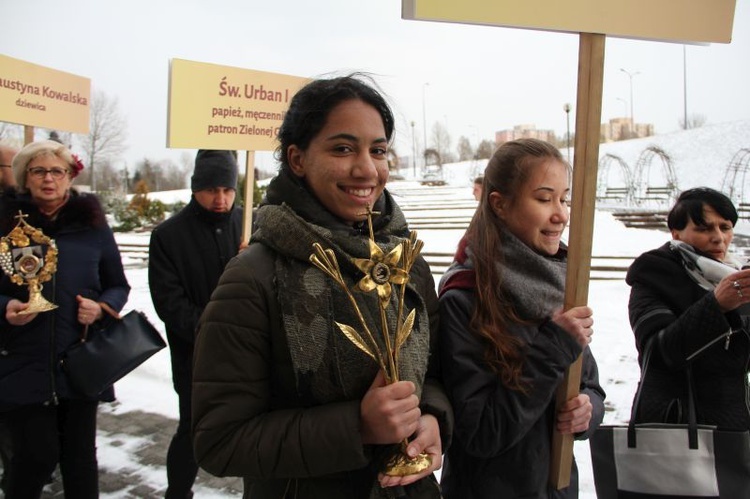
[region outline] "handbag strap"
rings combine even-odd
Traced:
[[[629,448],[636,448],[636,439],[635,422],[641,398],[643,386],[646,376],[654,347],[654,343],[658,340],[659,333],[648,340],[644,348],[641,375],[632,406],[630,420],[628,424],[627,440]],[[692,378],[692,369],[689,365],[686,369],[686,377],[688,388],[688,433],[689,447],[692,449],[698,449],[697,426],[697,418],[695,404],[695,399]]]
[[[105,302],[99,302],[99,304],[103,310],[116,319],[121,320],[121,315]]]
[[[697,428],[697,413],[695,403],[695,399],[692,375],[692,369],[689,364],[686,368],[686,377],[688,388],[688,417],[689,439],[689,445],[691,449],[698,449]]]
[[[120,314],[105,302],[98,302],[102,310],[117,320],[121,320],[122,318]],[[81,343],[86,342],[88,335],[89,325],[85,325],[80,335],[79,339]]]

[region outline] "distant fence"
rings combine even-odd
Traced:
[[[128,262],[125,266],[128,267],[145,267],[148,262],[148,257],[149,245],[146,243],[120,243],[118,246],[121,256],[127,258]]]
[[[634,258],[630,256],[592,256],[590,280],[613,280],[624,279],[626,271]],[[120,254],[129,260],[128,267],[142,267],[148,264],[148,244],[128,243],[119,244]],[[442,252],[421,252],[429,266],[433,275],[438,276],[443,275],[453,260],[454,253]]]
[[[667,230],[667,211],[639,210],[637,211],[616,211],[612,212],[613,217],[621,222],[627,227],[632,228],[655,229],[660,229]]]
[[[627,271],[634,258],[631,256],[592,256],[591,260],[590,275],[590,280],[619,280],[624,279]],[[430,267],[432,275],[442,276],[453,261],[453,253],[433,252],[422,252],[422,255]]]

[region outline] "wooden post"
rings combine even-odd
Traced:
[[[24,145],[26,145],[34,141],[34,126],[24,125]]]
[[[244,201],[242,235],[241,241],[244,243],[248,243],[252,230],[253,204],[255,173],[254,163],[255,155],[255,151],[246,151],[246,168],[244,192]]]
[[[600,34],[580,33],[574,160],[572,185],[568,259],[564,305],[565,309],[588,304],[588,296],[594,220],[602,102],[605,36]],[[555,430],[553,434],[550,473],[550,483],[556,490],[569,486],[573,452],[573,435],[563,435]],[[578,394],[581,375],[581,358],[579,357],[569,368],[557,392],[556,400],[558,408],[566,401]]]

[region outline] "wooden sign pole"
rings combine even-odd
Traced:
[[[25,125],[24,128],[24,145],[26,145],[34,141],[34,127],[29,125]]]
[[[255,153],[254,151],[246,151],[246,167],[244,191],[244,197],[243,220],[241,241],[244,243],[248,243],[252,231],[253,203],[255,175],[255,169],[254,165]]]
[[[588,304],[589,282],[593,235],[601,116],[605,44],[605,35],[580,33],[574,160],[571,200],[568,261],[564,302],[565,309]],[[551,454],[550,482],[553,487],[560,489],[569,486],[573,452],[573,435],[564,435],[554,430]],[[557,393],[557,407],[578,394],[581,375],[581,357],[569,367]]]

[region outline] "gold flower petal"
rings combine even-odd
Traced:
[[[409,281],[410,277],[408,273],[404,270],[400,268],[391,268],[391,275],[389,281],[394,284],[401,285],[405,284]]]
[[[367,274],[358,282],[358,288],[364,292],[369,292],[379,286],[375,282],[370,276],[371,275]]]
[[[383,261],[384,254],[380,247],[371,239],[368,239],[370,250],[370,259],[376,261]]]
[[[402,250],[402,246],[403,245],[399,244],[389,252],[390,253],[386,256],[381,261],[386,264],[390,267],[395,267],[398,263],[401,258]]]
[[[368,259],[364,259],[354,258],[352,260],[354,264],[359,270],[368,275],[376,262],[372,260]]]
[[[381,305],[384,309],[388,304],[391,294],[392,288],[389,282],[377,286],[377,290]]]

